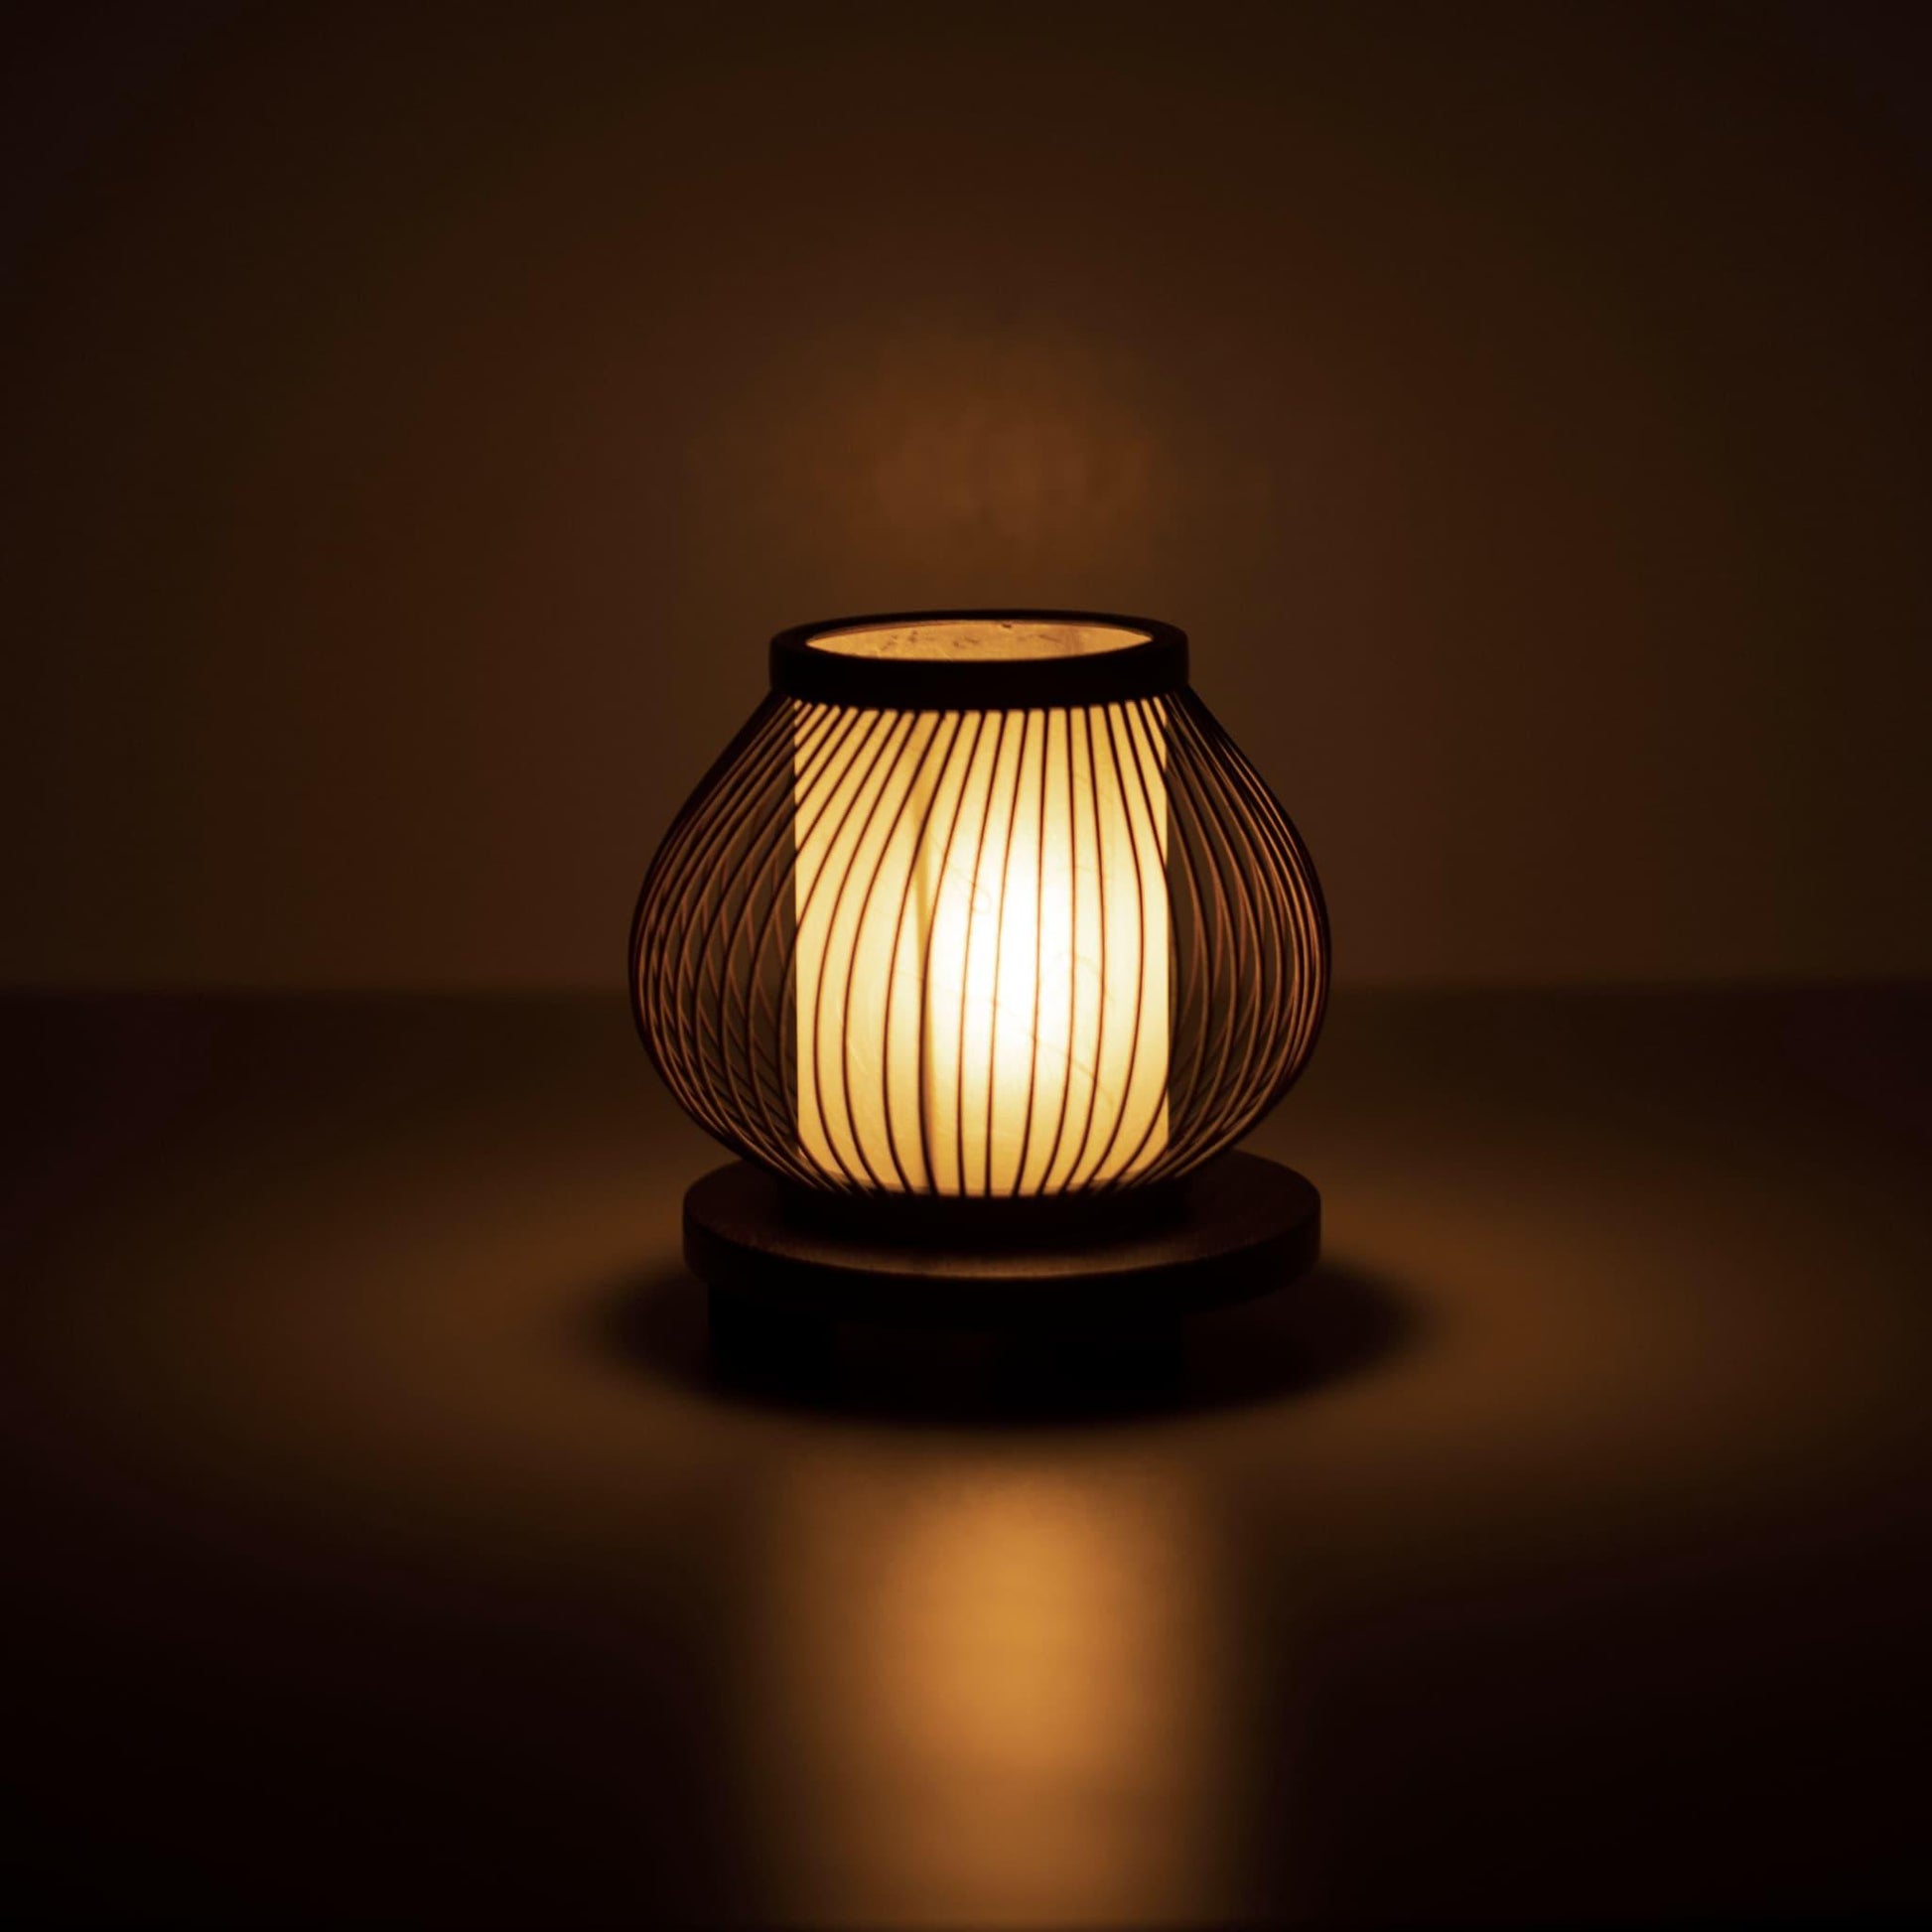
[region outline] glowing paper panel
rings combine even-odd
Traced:
[[[1166,741],[1158,712],[1128,703],[1067,710],[915,713],[799,706],[793,758],[797,857],[793,877],[797,1146],[807,1162],[828,1176],[886,1190],[970,1195],[1053,1193],[1133,1176],[1168,1146],[1170,964]]]

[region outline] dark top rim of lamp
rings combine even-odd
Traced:
[[[818,621],[783,630],[770,641],[771,690],[803,700],[879,709],[958,710],[1019,709],[1093,705],[1165,695],[1186,686],[1188,669],[1186,633],[1173,625],[1140,617],[1055,610],[1003,609],[875,614]]]

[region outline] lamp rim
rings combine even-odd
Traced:
[[[769,656],[771,690],[793,698],[872,709],[947,711],[1011,710],[1093,705],[1164,695],[1185,688],[1189,676],[1186,632],[1168,622],[1119,613],[1017,607],[875,613],[816,621],[782,629],[771,640]],[[1018,622],[1117,629],[1136,634],[1117,647],[1059,655],[962,661],[858,655],[820,648],[816,640],[839,631],[948,622]]]

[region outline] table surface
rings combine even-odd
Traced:
[[[617,1001],[559,998],[15,1000],[0,1022],[11,1078],[4,1364],[15,1857],[10,1895],[88,1922],[896,1925],[1534,1922],[1723,1915],[1870,1919],[1922,1902],[1927,1456],[1921,1348],[1932,1248],[1932,993],[1881,989],[1341,995],[1311,1074],[1249,1144],[1304,1169],[1324,1191],[1327,1259],[1305,1284],[1189,1322],[1166,1376],[1097,1347],[848,1331],[830,1368],[726,1377],[708,1362],[702,1296],[676,1258],[680,1190],[719,1156],[657,1089]]]

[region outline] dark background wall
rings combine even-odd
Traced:
[[[0,607],[9,664],[0,730],[7,891],[0,968],[13,981],[290,985],[615,985],[631,894],[664,822],[760,690],[762,638],[781,623],[854,610],[1028,601],[1150,612],[1191,628],[1200,687],[1291,804],[1325,873],[1344,978],[1524,980],[1927,971],[1929,381],[1927,35],[1917,15],[1822,4],[877,9],[92,5],[16,12],[4,109]]]

